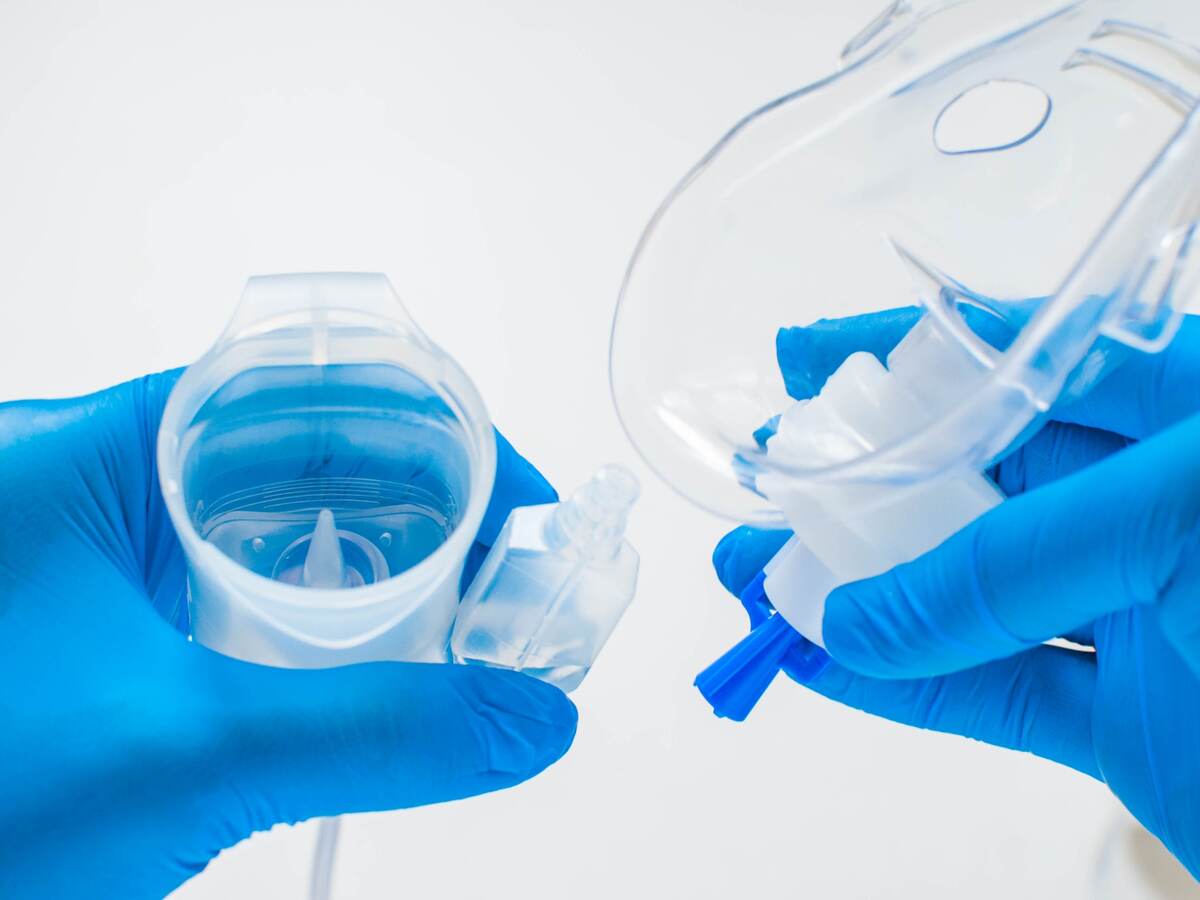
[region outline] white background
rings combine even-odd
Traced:
[[[0,0],[0,399],[82,392],[195,358],[218,333],[250,274],[319,268],[388,272],[420,324],[473,374],[501,428],[561,486],[569,488],[605,460],[623,460],[645,474],[646,492],[631,533],[645,560],[640,595],[576,700],[582,712],[578,740],[567,758],[535,781],[505,793],[429,809],[357,817],[347,822],[335,889],[341,898],[692,897],[954,898],[1091,897],[1090,873],[1116,807],[1100,784],[1032,758],[872,720],[781,682],[743,726],[716,720],[690,684],[694,674],[745,632],[744,615],[713,577],[707,556],[724,526],[695,512],[644,473],[618,427],[605,383],[608,329],[622,270],[644,223],[674,180],[742,113],[831,69],[843,43],[884,0],[369,2],[92,3]],[[259,836],[222,855],[178,897],[303,897],[314,830],[308,825]]]

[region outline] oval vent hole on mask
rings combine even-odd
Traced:
[[[938,151],[950,155],[996,152],[1018,147],[1035,137],[1049,121],[1052,105],[1050,97],[1041,89],[1025,82],[1006,80],[996,80],[981,84],[959,95],[942,110],[934,125],[934,141]]]

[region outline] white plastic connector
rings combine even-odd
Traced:
[[[761,475],[757,487],[784,510],[796,535],[765,570],[765,590],[773,605],[796,631],[824,647],[822,626],[826,596],[837,586],[882,573],[929,550],[1004,499],[994,484],[980,473],[962,469],[917,482],[886,477],[882,472],[878,479],[796,481],[781,475]],[[768,443],[769,456],[786,464],[820,469],[861,456],[900,438],[918,422],[938,415],[986,372],[979,360],[941,331],[934,320],[926,316],[890,354],[886,369],[871,353],[850,355],[814,399],[796,402],[781,418],[776,435]]]

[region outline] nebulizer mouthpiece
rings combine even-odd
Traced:
[[[624,429],[653,470],[692,502],[718,515],[753,525],[792,529],[794,537],[743,594],[753,633],[696,680],[718,714],[743,719],[782,665],[799,678],[815,678],[829,661],[822,647],[824,599],[835,587],[913,560],[1004,499],[985,472],[1007,449],[1031,434],[1051,407],[1080,397],[1133,352],[1157,352],[1169,343],[1195,294],[1200,266],[1195,230],[1200,216],[1200,7],[1158,0],[1086,0],[1075,2],[958,0],[920,4],[894,3],[850,44],[841,73],[774,102],[742,120],[673,190],[643,234],[626,276],[613,329],[610,378]]]

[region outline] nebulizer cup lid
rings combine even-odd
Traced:
[[[458,600],[459,577],[489,500],[495,469],[494,434],[481,398],[461,368],[417,327],[382,274],[316,273],[251,278],[230,325],[207,353],[184,372],[168,400],[159,434],[158,457],[164,500],[189,562],[188,599],[193,636],[214,649],[252,661],[285,666],[331,665],[371,659],[442,660]]]
[[[979,471],[1055,403],[1084,392],[1128,351],[1157,351],[1171,339],[1196,284],[1195,228],[1200,200],[1200,50],[1200,5],[1158,0],[1086,0],[1079,2],[961,0],[923,4],[895,2],[847,47],[840,73],[761,108],[737,124],[673,190],[642,236],[623,285],[613,332],[610,379],[626,432],[652,468],[687,498],[721,516],[774,526],[787,519],[773,485],[917,481],[958,466]],[[959,358],[940,371],[913,371],[904,413],[858,444],[805,452],[805,435],[821,428],[815,409],[797,409],[822,386],[824,357],[844,358],[850,348],[884,357],[918,321],[925,327],[894,363],[924,359],[920,341],[940,342],[942,359]],[[796,442],[772,441],[783,414],[803,418]],[[867,332],[893,335],[878,347]]]

